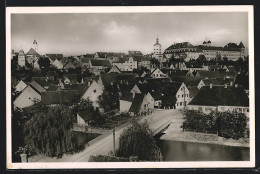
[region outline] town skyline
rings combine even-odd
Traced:
[[[114,52],[126,52],[130,50],[139,50],[146,54],[151,54],[157,35],[162,46],[162,50],[177,42],[189,42],[194,45],[199,45],[208,38],[207,40],[211,40],[213,46],[224,46],[230,42],[239,43],[241,40],[248,49],[248,42],[247,13],[235,13],[184,13],[149,13],[143,14],[139,13],[135,14],[55,14],[13,14],[11,22],[12,26],[11,35],[12,49],[16,51],[23,49],[26,53],[33,45],[33,40],[37,40],[38,44],[39,54],[56,53],[61,53],[67,56],[90,53],[94,53],[99,51]],[[229,16],[228,20],[225,15]],[[60,25],[55,25],[57,23]]]

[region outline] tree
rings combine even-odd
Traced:
[[[11,61],[11,70],[12,72],[16,70],[17,70],[18,66],[18,56],[13,56],[13,59]]]
[[[203,55],[199,55],[199,56],[195,61],[196,65],[202,66],[204,62],[205,64],[206,62],[207,61],[205,56]]]
[[[60,158],[65,153],[71,153],[77,151],[78,147],[76,146],[75,141],[72,130],[73,123],[75,122],[75,115],[72,113],[70,108],[66,106],[46,107],[42,106],[41,110],[33,115],[30,120],[27,121],[24,126],[25,143],[29,146],[29,148],[38,153],[42,153],[49,157],[53,157],[55,156]]]
[[[41,70],[45,69],[43,70],[48,70],[50,67],[50,62],[49,58],[45,57],[40,57],[38,61],[39,66]]]
[[[105,88],[102,94],[102,95],[99,96],[99,101],[98,101],[101,108],[103,108],[105,112],[111,111],[119,108],[119,90],[117,86],[118,85],[114,83],[113,85],[105,86]]]
[[[160,63],[157,59],[153,58],[151,60],[151,64],[155,67],[159,67],[160,65]]]
[[[248,119],[244,113],[237,112],[233,111],[234,112],[219,112],[216,114],[217,120],[218,130],[221,136],[228,138],[238,139],[244,137],[244,132],[245,132]]]
[[[147,121],[140,123],[136,121],[133,121],[131,127],[127,129],[124,130],[119,139],[119,147],[117,151],[117,156],[130,158],[128,157],[133,156],[137,156],[139,160],[154,161],[160,161],[161,155],[160,149],[159,148],[156,144],[155,140],[154,140],[152,132],[149,127]]]

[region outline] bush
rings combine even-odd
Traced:
[[[237,139],[244,137],[244,132],[245,132],[248,119],[244,113],[234,112],[220,112],[216,114],[217,116],[217,124],[220,135],[226,138],[230,138]]]
[[[123,157],[129,158],[131,156],[137,156],[139,160],[154,161],[160,161],[161,153],[159,147],[157,146],[152,134],[151,130],[150,130],[147,122],[141,123],[134,121],[131,127],[125,130],[124,130],[119,139],[119,147],[117,153],[118,156]]]
[[[199,111],[193,110],[186,110],[185,113],[186,119],[183,124],[183,128],[186,129],[190,129],[196,131],[203,131],[201,132],[209,131],[213,132],[218,131],[220,136],[222,136],[226,138],[230,138],[237,139],[244,137],[244,134],[246,130],[246,127],[248,119],[244,113],[234,112],[218,112],[216,113],[212,111],[210,114],[205,114]]]

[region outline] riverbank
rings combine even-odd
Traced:
[[[227,139],[222,137],[219,137],[215,134],[211,134],[192,132],[175,132],[167,131],[167,133],[161,136],[160,139],[163,140],[176,141],[189,142],[198,143],[215,144],[229,146],[246,147],[250,147],[249,140],[248,138],[242,138],[238,140],[231,139]]]

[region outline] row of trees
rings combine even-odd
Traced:
[[[244,113],[236,112],[235,111],[231,112],[212,112],[208,114],[203,113],[199,111],[193,110],[186,110],[185,113],[186,119],[183,124],[183,129],[190,129],[196,131],[201,131],[218,132],[220,137],[221,136],[222,136],[226,138],[231,138],[236,139],[243,138],[245,132],[248,119]]]

